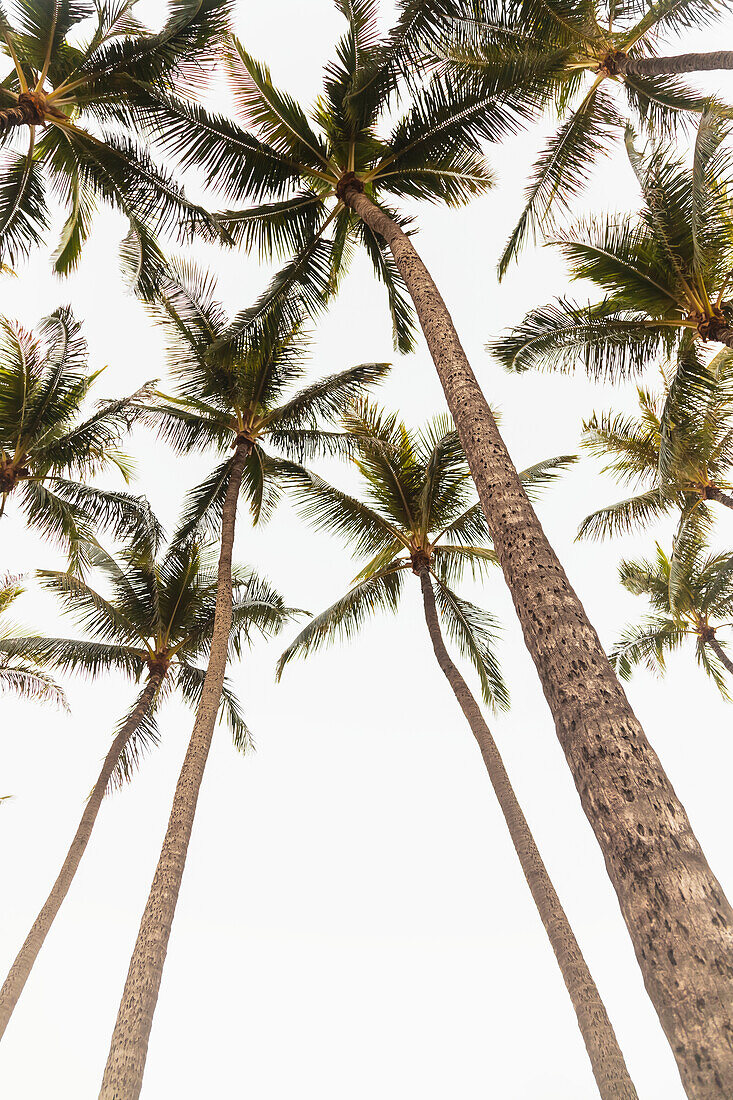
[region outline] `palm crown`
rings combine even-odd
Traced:
[[[217,579],[215,554],[195,542],[174,544],[157,556],[154,551],[154,539],[148,538],[142,546],[124,548],[115,558],[97,545],[88,550],[100,579],[104,581],[104,592],[67,572],[40,570],[39,581],[57,596],[64,608],[84,630],[85,639],[35,637],[0,641],[0,651],[12,657],[19,649],[50,668],[96,677],[115,670],[139,680],[154,673],[162,677],[155,700],[126,745],[115,770],[117,781],[128,778],[144,747],[157,743],[156,711],[163,699],[174,691],[193,709],[198,706],[206,672],[199,664],[206,662],[213,632]],[[256,632],[266,636],[275,635],[294,613],[275,590],[252,570],[239,567],[233,573],[233,617],[229,643],[230,657],[239,657]],[[224,686],[220,712],[233,733],[235,746],[244,750],[250,736],[231,684]]]
[[[606,463],[603,470],[613,472],[622,481],[636,485],[645,491],[590,514],[581,525],[579,536],[602,536],[626,531],[679,509],[685,528],[694,520],[703,529],[710,521],[708,501],[716,501],[732,508],[730,473],[733,466],[733,352],[725,348],[704,368],[696,359],[693,348],[685,348],[675,378],[661,395],[639,388],[639,415],[631,416],[610,412],[592,416],[584,425],[584,446]]]
[[[728,193],[731,177],[730,152],[725,142],[729,127],[715,111],[706,111],[700,122],[691,166],[655,144],[639,155],[628,133],[627,149],[645,201],[636,221],[618,215],[582,222],[554,240],[570,264],[572,277],[590,280],[606,294],[601,302],[584,307],[562,299],[530,312],[512,333],[488,346],[508,369],[520,371],[532,368],[570,369],[579,360],[594,374],[642,371],[652,356],[671,349],[684,333],[703,341],[733,342],[733,302],[728,297],[733,259],[733,235]]]
[[[11,692],[23,698],[52,703],[58,706],[66,707],[64,692],[46,672],[35,663],[30,653],[24,650],[22,638],[18,638],[18,627],[8,621],[8,611],[16,600],[25,590],[20,578],[6,575],[0,578],[0,645],[11,636],[15,637],[16,645],[15,651],[11,654],[0,652],[0,692]]]
[[[162,307],[159,316],[168,338],[170,368],[177,383],[176,397],[162,397],[142,410],[142,414],[178,452],[211,447],[224,454],[243,441],[248,451],[240,492],[249,504],[254,521],[269,517],[293,463],[323,453],[340,453],[350,442],[343,434],[322,429],[322,422],[340,413],[365,387],[384,379],[390,365],[385,363],[362,364],[312,383],[293,393],[291,386],[305,374],[309,344],[301,321],[287,298],[287,308],[268,312],[247,330],[247,338],[233,354],[220,343],[230,321],[216,298],[215,281],[187,263],[176,266],[161,289]],[[228,456],[187,498],[185,519],[177,537],[184,537],[200,527],[217,529],[234,459]],[[278,453],[273,455],[265,447],[269,442]]]
[[[57,272],[66,273],[74,267],[91,226],[95,206],[100,200],[124,212],[131,226],[125,250],[141,258],[151,252],[150,230],[178,229],[181,223],[212,232],[213,224],[202,209],[189,202],[168,173],[157,165],[138,135],[154,108],[156,94],[172,87],[196,62],[198,75],[205,72],[205,60],[215,52],[228,25],[229,0],[173,0],[167,24],[156,34],[147,31],[133,16],[134,0],[16,0],[13,20],[0,9],[0,45],[13,64],[0,86],[0,137],[17,146],[0,170],[0,256],[13,263],[41,241],[49,222],[47,191],[49,184],[69,210],[54,261]]]
[[[341,535],[351,543],[355,555],[369,558],[346,595],[309,623],[279,659],[278,676],[293,656],[304,655],[337,638],[349,638],[377,608],[396,612],[406,571],[428,570],[436,593],[436,601],[450,637],[479,674],[484,699],[493,706],[506,707],[509,698],[493,648],[497,624],[493,615],[457,595],[453,588],[468,567],[475,576],[495,562],[484,515],[478,503],[465,456],[449,415],[440,416],[420,430],[410,431],[398,417],[361,400],[344,418],[346,428],[366,446],[356,464],[365,488],[364,500],[343,493],[314,474],[304,472],[294,489],[303,513],[317,528]],[[532,490],[553,479],[574,458],[567,455],[538,464],[521,475],[526,488]]]
[[[699,54],[663,60],[654,56],[663,37],[715,19],[719,9],[714,0],[662,0],[648,5],[639,1],[619,5],[610,0],[515,0],[509,4],[488,0],[456,0],[434,37],[432,52],[456,66],[499,73],[513,62],[521,74],[521,64],[547,56],[546,91],[563,123],[539,154],[526,190],[525,206],[500,259],[499,270],[502,275],[529,235],[552,228],[558,212],[567,212],[589,178],[594,164],[625,125],[615,91],[622,87],[628,115],[650,130],[670,135],[694,113],[703,110],[705,99],[675,73],[710,68],[714,58]]]
[[[113,465],[128,479],[131,471],[130,461],[116,447],[136,415],[135,405],[146,391],[118,400],[100,402],[92,415],[82,419],[79,411],[100,373],[87,371],[87,348],[79,325],[68,308],[62,308],[41,321],[34,333],[13,322],[0,318],[0,516],[9,499],[17,500],[29,525],[66,546],[76,567],[85,561],[85,548],[97,525],[112,529],[118,534],[131,535],[147,512],[147,504],[125,493],[100,490],[89,485],[87,480]]]
[[[276,89],[267,70],[234,39],[227,61],[232,96],[238,122],[208,115],[202,108],[160,103],[159,140],[185,166],[201,168],[234,202],[258,205],[221,214],[218,222],[236,240],[258,249],[263,258],[295,254],[254,311],[255,315],[286,288],[296,285],[311,309],[319,309],[340,284],[356,245],[364,246],[378,278],[386,285],[397,347],[406,352],[413,345],[413,321],[400,276],[386,244],[344,202],[343,186],[357,182],[377,206],[404,198],[461,204],[490,187],[491,175],[481,149],[481,138],[496,139],[517,126],[519,114],[530,110],[536,99],[530,82],[522,89],[507,76],[482,76],[460,83],[443,74],[411,87],[411,103],[396,122],[389,115],[406,51],[430,23],[436,4],[404,3],[401,17],[389,38],[379,38],[376,0],[337,0],[337,6],[348,20],[348,28],[324,74],[323,91],[309,114],[286,92]],[[249,309],[236,319],[227,336],[235,342],[253,317]],[[389,208],[389,214],[405,226],[405,218]]]
[[[620,567],[620,580],[630,592],[648,597],[653,613],[637,625],[627,628],[614,647],[610,657],[621,676],[627,680],[636,665],[643,663],[654,671],[665,672],[665,656],[678,648],[688,638],[694,640],[696,660],[714,681],[723,695],[729,697],[725,673],[733,673],[733,666],[716,634],[719,629],[730,626],[733,613],[733,556],[727,553],[710,554],[701,538],[694,542],[688,541],[682,561],[667,556],[658,544],[654,561],[623,561]]]

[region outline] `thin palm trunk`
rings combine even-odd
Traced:
[[[666,57],[641,57],[628,60],[624,67],[624,72],[642,77],[691,73],[714,70],[733,70],[733,51],[717,51],[706,53],[689,53]]]
[[[232,619],[232,562],[237,506],[244,466],[252,445],[244,438],[238,440],[222,512],[222,526],[214,623],[208,666],[192,733],[177,785],[165,838],[129,967],[99,1096],[100,1100],[137,1100],[141,1091],[149,1038],[200,790],[221,699]]]
[[[452,689],[478,744],[491,782],[506,822],[523,872],[554,952],[575,1011],[601,1097],[605,1100],[639,1100],[603,1002],[555,890],[513,789],[494,739],[468,686],[448,654],[442,637],[431,580],[426,569],[420,575],[426,621],[437,660]]]
[[[733,972],[733,910],[706,861],[683,808],[631,708],[582,605],[539,524],[465,354],[444,301],[411,242],[396,222],[372,203],[357,181],[343,181],[340,193],[346,203],[387,243],[410,293],[470,466],[494,545],[584,809],[600,845],[651,998],[674,1053],[687,1094],[695,1100],[717,1100],[733,1092],[733,1001],[730,995],[730,976]]]
[[[729,673],[733,674],[733,663],[721,645],[715,637],[712,637],[707,643],[720,661]]]
[[[126,744],[148,711],[162,680],[161,673],[153,673],[149,677],[137,704],[113,741],[83,813],[78,827],[61,869],[50,893],[12,965],[0,992],[0,1037],[2,1037],[34,964],[74,878],[90,838],[107,786]]]

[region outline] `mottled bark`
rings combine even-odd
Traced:
[[[356,185],[345,190],[347,204],[388,244],[412,298],[474,478],[493,542],[583,806],[599,843],[650,995],[675,1055],[687,1095],[698,1100],[720,1100],[733,1094],[733,911],[706,860],[684,810],[632,710],[580,602],[547,539],[521,485],[489,407],[473,373],[442,297],[408,237],[388,215],[378,209]]]
[[[84,810],[77,830],[60,871],[50,893],[12,965],[0,992],[0,1038],[4,1032],[47,935],[71,885],[88,843],[111,776],[127,743],[150,708],[162,679],[160,674],[150,675],[134,709],[114,739]]]
[[[21,93],[16,104],[11,107],[0,110],[0,135],[21,126],[33,126],[41,124],[44,120],[44,114],[39,104],[38,98],[31,93]]]
[[[733,509],[733,498],[731,495],[716,487],[711,487],[708,491],[707,498],[722,504],[727,507]]]
[[[704,53],[689,53],[666,57],[644,57],[628,59],[623,70],[630,75],[645,77],[691,73],[704,71],[733,69],[733,51],[719,51]]]
[[[237,506],[244,466],[251,449],[249,440],[238,441],[223,507],[215,613],[209,661],[193,729],[176,788],[169,821],[160,856],[129,967],[99,1096],[100,1100],[137,1100],[141,1090],[150,1033],[199,795],[221,699],[232,619],[232,562]]]
[[[437,660],[452,689],[477,742],[529,888],[555,955],[574,1008],[601,1097],[605,1100],[638,1100],[636,1091],[627,1069],[624,1058],[602,1000],[550,878],[513,789],[498,749],[481,711],[468,686],[448,654],[442,637],[431,580],[426,569],[420,575],[426,621]]]
[[[726,653],[718,640],[714,636],[706,642],[729,673],[733,674],[733,663]],[[731,994],[733,997],[733,989]]]

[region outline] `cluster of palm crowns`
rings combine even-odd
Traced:
[[[662,38],[719,18],[727,5],[710,0],[506,0],[400,0],[395,27],[381,34],[377,0],[335,0],[347,24],[312,110],[303,109],[231,33],[231,0],[172,0],[164,27],[154,34],[135,18],[135,0],[18,0],[0,15],[0,45],[9,65],[0,86],[0,261],[11,270],[44,242],[58,202],[67,214],[52,262],[59,276],[74,272],[100,204],[121,211],[130,227],[119,252],[124,276],[165,333],[172,394],[150,385],[84,413],[94,382],[81,323],[63,306],[30,331],[5,318],[0,335],[0,510],[66,550],[68,566],[36,577],[82,629],[83,639],[38,636],[4,624],[0,632],[1,689],[66,706],[54,673],[127,674],[140,689],[117,729],[61,870],[0,991],[1,1036],[78,867],[106,792],[131,776],[146,749],[157,742],[159,708],[174,691],[194,709],[195,722],[116,1022],[99,1097],[132,1100],[140,1095],[150,1030],[205,763],[217,720],[225,719],[240,750],[250,737],[227,666],[257,635],[274,636],[297,614],[263,577],[231,560],[239,503],[258,524],[286,494],[307,522],[341,535],[361,564],[350,590],[296,634],[277,665],[352,636],[375,610],[396,611],[406,576],[418,577],[432,649],[474,734],[575,1010],[603,1100],[637,1096],[605,1009],[517,801],[482,709],[446,648],[443,631],[479,680],[482,702],[496,713],[509,703],[495,648],[496,619],[455,591],[464,573],[502,567],[589,821],[597,835],[651,997],[691,1098],[733,1095],[733,1009],[725,975],[733,971],[733,913],[617,680],[641,661],[663,670],[667,653],[692,637],[698,660],[726,695],[733,665],[718,634],[733,611],[733,559],[708,547],[717,507],[733,507],[733,230],[728,106],[693,90],[685,74],[733,67],[733,52],[659,56]],[[493,186],[485,149],[549,113],[560,122],[533,167],[523,210],[499,261],[500,277],[535,234],[557,245],[575,276],[597,284],[601,298],[589,305],[558,298],[488,346],[508,370],[587,368],[594,377],[627,378],[662,363],[662,391],[639,388],[640,414],[596,414],[584,424],[584,443],[636,494],[585,519],[580,536],[600,538],[677,516],[673,547],[620,567],[624,586],[649,598],[653,613],[623,636],[607,659],[534,514],[530,499],[575,459],[555,457],[517,474],[434,281],[414,247],[415,219],[392,204],[431,201],[459,207]],[[374,403],[370,391],[388,375],[388,363],[365,363],[304,384],[310,332],[341,286],[356,245],[365,251],[386,294],[398,352],[413,350],[418,320],[451,409],[417,430]],[[133,464],[119,447],[137,423],[153,429],[177,453],[218,455],[209,476],[187,492],[177,529],[167,539],[144,497],[94,486],[96,476],[114,467],[129,481]],[[286,261],[255,302],[231,318],[219,303],[215,277],[173,254],[196,238]],[[570,221],[572,206],[601,154],[618,148],[621,135],[642,194],[639,214]],[[348,495],[312,470],[323,456],[344,457],[359,471],[361,495]],[[196,169],[230,208],[216,212],[188,199],[177,178]],[[231,112],[214,114],[206,105],[210,74],[225,71]],[[22,592],[25,578],[7,574],[0,591],[2,617]],[[675,152],[674,134],[696,126],[691,160]]]

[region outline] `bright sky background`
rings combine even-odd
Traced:
[[[397,618],[376,620],[352,646],[293,664],[278,687],[273,663],[297,626],[232,670],[257,742],[257,753],[241,759],[220,730],[209,760],[152,1035],[143,1094],[145,1100],[220,1098],[392,1100],[585,1100],[596,1091],[566,991],[518,865],[477,749],[432,655],[415,581]],[[127,789],[105,801],[86,856],[8,1029],[0,1058],[0,1090],[10,1100],[76,1100],[96,1096],[139,919],[147,896],[192,720],[189,712],[170,704],[162,717],[163,742]],[[682,1100],[676,1067],[645,991],[599,850],[586,822],[499,572],[485,586],[463,585],[465,594],[498,612],[506,626],[501,651],[513,698],[512,711],[491,723],[512,780],[612,1018],[642,1100]],[[520,206],[520,190],[543,132],[538,128],[490,153],[500,182],[494,192],[461,212],[415,207],[422,228],[416,243],[441,288],[489,401],[502,410],[502,428],[518,467],[577,448],[581,420],[595,408],[633,408],[635,388],[593,385],[583,377],[507,376],[487,358],[484,342],[533,306],[565,290],[563,267],[549,249],[534,249],[496,286],[495,261]],[[119,676],[92,684],[70,679],[71,718],[26,703],[2,702],[0,793],[15,796],[0,807],[0,879],[4,887],[0,968],[5,974],[58,870],[113,730],[136,690]],[[729,812],[733,714],[685,651],[673,660],[664,682],[639,672],[629,687],[630,698],[682,801],[716,874],[733,891]],[[122,394],[165,372],[160,335],[120,284],[115,249],[125,230],[122,219],[107,212],[100,217],[77,275],[61,284],[41,253],[1,287],[0,310],[28,325],[67,301],[85,321],[93,367],[108,364],[98,396]],[[652,552],[655,536],[668,539],[672,526],[605,545],[573,543],[578,523],[589,510],[623,493],[586,459],[542,501],[542,521],[605,643],[645,607],[615,580],[618,557]],[[290,603],[317,612],[344,591],[356,569],[340,543],[306,529],[286,503],[265,530],[253,532],[242,509],[235,553],[267,574]],[[250,52],[267,59],[277,81],[310,102],[342,22],[330,0],[271,0],[239,6],[238,31]],[[314,377],[363,361],[395,359],[383,294],[359,257],[339,299],[319,328],[312,364]],[[207,456],[182,462],[141,430],[130,442],[143,490],[162,519],[172,526],[183,493],[211,466]],[[434,371],[423,346],[410,358],[399,359],[379,398],[417,424],[445,407]],[[232,310],[250,303],[268,278],[254,258],[197,249],[220,273],[222,298]],[[12,508],[1,524],[2,568],[18,572],[62,562],[57,552],[28,534]],[[613,147],[583,205],[633,211],[638,195],[622,149]],[[50,633],[73,633],[46,596],[31,593],[18,604],[18,619]],[[732,21],[685,39],[684,49],[718,49],[733,29]],[[711,73],[704,86],[733,95],[733,78]],[[717,531],[721,547],[733,536],[733,520],[723,508]],[[348,487],[350,472],[332,463],[319,468]],[[144,0],[152,19],[161,17],[159,0]]]

